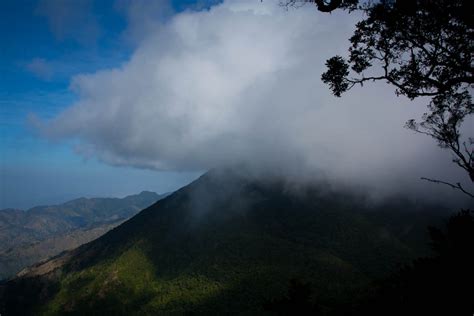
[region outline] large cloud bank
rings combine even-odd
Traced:
[[[404,129],[403,124],[407,119],[420,116],[425,106],[395,96],[391,88],[383,84],[376,84],[352,91],[339,99],[332,96],[320,80],[326,58],[336,54],[344,54],[356,17],[339,13],[328,15],[319,13],[310,5],[294,10],[286,10],[272,1],[227,1],[206,11],[179,13],[141,40],[130,60],[119,68],[76,76],[71,85],[80,99],[54,119],[44,123],[43,132],[53,139],[77,139],[79,151],[84,155],[96,157],[110,164],[165,170],[201,170],[224,165],[246,162],[278,169],[320,170],[326,175],[346,182],[391,188],[404,186],[408,183],[419,183],[419,176],[439,177],[448,180],[464,176],[451,165],[449,154],[437,148],[432,140]],[[428,189],[434,187],[423,183]]]

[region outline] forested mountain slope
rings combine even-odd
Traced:
[[[367,293],[373,280],[387,275],[400,265],[427,251],[426,225],[440,220],[443,211],[405,201],[374,204],[355,194],[331,190],[322,185],[293,188],[284,181],[276,179],[260,179],[227,170],[214,170],[204,175],[196,181],[156,203],[96,240],[44,264],[31,269],[24,275],[4,285],[2,300],[4,313],[37,313],[50,315],[69,314],[187,314],[262,314],[266,303],[285,294],[290,280],[297,279],[311,283],[315,291],[312,298],[323,308],[323,313],[330,313],[335,307],[351,304]]]

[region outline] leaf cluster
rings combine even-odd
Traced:
[[[474,48],[474,14],[466,0],[441,1],[425,0],[384,0],[379,2],[369,2],[358,6],[357,10],[363,11],[367,17],[356,24],[356,29],[350,40],[351,44],[348,57],[335,56],[326,61],[327,71],[320,77],[330,88],[334,95],[338,97],[356,85],[362,85],[366,82],[383,81],[395,86],[397,95],[405,96],[412,100],[419,97],[428,97],[427,111],[420,122],[413,120],[407,122],[406,127],[420,133],[428,135],[435,139],[440,147],[448,149],[453,153],[453,161],[466,172],[474,182],[474,154],[473,139],[462,140],[461,127],[466,118],[474,113],[472,98],[472,86],[474,82],[474,66],[473,62]]]

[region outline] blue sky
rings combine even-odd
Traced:
[[[86,0],[41,1],[31,0],[3,0],[0,5],[0,28],[2,43],[0,49],[0,208],[26,208],[41,204],[57,203],[81,196],[121,196],[147,190],[162,192],[174,190],[198,176],[200,172],[160,172],[133,168],[109,166],[94,159],[84,159],[74,152],[72,141],[56,143],[41,137],[28,119],[33,115],[42,119],[52,118],[78,98],[69,87],[71,78],[76,74],[87,73],[118,66],[127,61],[133,51],[135,44],[131,38],[132,22],[128,11],[131,5],[129,1],[111,0],[90,1]],[[173,14],[185,10],[206,7],[209,3],[193,0],[168,2],[156,1],[154,10],[157,20],[164,20]]]
[[[27,208],[35,205],[58,203],[82,196],[123,196],[149,189],[160,193],[174,190],[190,182],[207,169],[246,164],[303,181],[321,178],[362,188],[376,197],[397,194],[411,194],[432,197],[435,188],[446,193],[446,188],[422,182],[419,177],[431,177],[453,182],[469,180],[452,164],[449,152],[441,149],[430,138],[402,128],[407,120],[420,118],[427,109],[424,100],[412,101],[396,96],[392,87],[381,82],[352,90],[342,98],[335,98],[320,80],[327,57],[347,54],[348,41],[360,16],[339,11],[331,14],[318,13],[313,4],[286,10],[277,1],[235,0],[218,1],[184,0],[5,0],[0,2],[0,29],[2,41],[0,53],[0,208]],[[435,194],[443,201],[445,195]]]

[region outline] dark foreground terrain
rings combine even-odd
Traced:
[[[321,184],[297,188],[277,179],[267,179],[263,181],[227,170],[209,172],[191,184],[161,200],[96,240],[47,262],[31,268],[21,276],[2,285],[1,295],[2,315],[158,315],[219,315],[230,314],[253,315],[267,314],[300,315],[398,314],[412,299],[405,290],[412,279],[408,274],[418,270],[412,265],[399,269],[419,257],[436,256],[429,248],[428,224],[440,226],[449,215],[447,211],[398,199],[376,205],[354,194],[331,190]],[[439,264],[427,259],[418,264],[425,273],[420,282],[432,279],[430,273],[439,274]],[[437,230],[440,244],[449,236]],[[459,298],[463,303],[470,294]],[[472,219],[467,212],[467,222]],[[471,276],[465,276],[466,283]]]

